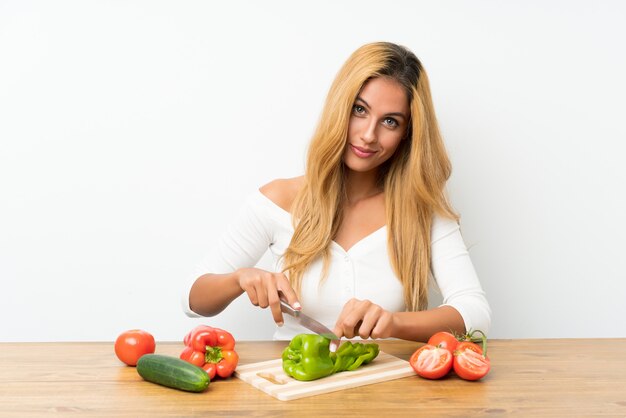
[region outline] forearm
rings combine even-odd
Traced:
[[[213,316],[224,310],[232,301],[243,293],[243,291],[239,284],[237,272],[225,274],[204,274],[197,279],[192,286],[189,295],[189,305],[192,311],[204,316]]]
[[[414,312],[397,312],[393,314],[393,322],[392,337],[406,340],[426,342],[434,333],[441,331],[446,331],[458,334],[464,334],[466,331],[463,319],[459,312],[454,308],[450,306],[441,306],[436,308],[424,311]]]

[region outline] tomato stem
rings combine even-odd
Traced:
[[[470,338],[473,342],[475,340],[479,341],[483,341],[482,342],[483,357],[486,358],[487,354],[487,338],[485,334],[480,330],[473,330],[475,331],[470,331],[468,334]],[[480,334],[480,338],[476,339],[473,335],[477,333]]]

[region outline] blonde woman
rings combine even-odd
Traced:
[[[411,51],[399,45],[381,42],[364,45],[352,54],[339,72],[330,89],[319,124],[310,144],[304,177],[276,180],[263,186],[249,198],[239,217],[218,243],[184,292],[183,307],[188,316],[214,316],[245,292],[253,305],[270,309],[277,326],[275,339],[290,339],[298,333],[309,332],[282,315],[279,302],[281,296],[292,306],[318,319],[340,337],[383,338],[391,337],[425,342],[433,333],[444,330],[462,333],[474,328],[487,332],[490,324],[490,309],[461,236],[457,216],[446,199],[445,188],[451,169],[435,117],[427,75],[418,59]],[[443,297],[443,305],[428,310],[429,281],[433,277]],[[254,267],[268,247],[274,257],[275,269],[268,272]]]

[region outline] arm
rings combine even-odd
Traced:
[[[407,340],[420,341],[425,342],[435,333],[441,331],[447,331],[456,334],[463,334],[466,332],[463,319],[457,310],[450,306],[440,306],[440,307],[418,312],[399,312],[393,313],[393,327],[390,336],[396,338]]]
[[[442,305],[432,309],[416,312],[389,312],[370,302],[353,299],[346,304],[339,317],[334,331],[339,336],[353,337],[357,335],[363,338],[385,338],[392,337],[417,341],[427,341],[435,332],[444,331],[463,334],[471,329],[479,329],[486,334],[489,328],[491,311],[470,259],[458,225],[455,221],[436,218],[433,227],[431,245],[431,267],[435,278],[444,298]]]
[[[198,267],[192,283],[187,286],[183,295],[183,310],[190,316],[212,316],[221,312],[235,299],[245,292],[253,304],[263,308],[270,307],[275,321],[279,324],[283,322],[279,304],[279,290],[283,293],[289,303],[294,307],[298,306],[296,295],[284,274],[265,271],[253,267],[273,241],[274,226],[272,217],[268,215],[267,199],[256,192],[248,200],[236,220],[218,242],[202,265]]]
[[[237,272],[222,274],[214,274],[208,273],[201,276],[193,283],[189,293],[189,308],[194,312],[202,316],[213,316],[218,314],[224,310],[231,302],[242,294],[243,290],[239,284],[237,276]]]
[[[225,231],[214,244],[208,254],[195,269],[183,291],[183,309],[188,316],[212,316],[221,312],[235,299],[243,293],[237,274],[238,270],[244,268],[253,268],[273,241],[271,217],[267,216],[266,208],[262,204],[262,197],[253,192],[248,198],[236,217]]]
[[[298,299],[287,278],[283,273],[274,273],[255,268],[241,268],[232,273],[222,274],[205,274],[198,278],[192,286],[189,296],[190,310],[204,316],[213,316],[219,313],[224,309],[237,297],[246,292],[252,304],[264,308],[270,307],[275,321],[280,326],[283,322],[282,313],[280,309],[280,301],[279,292],[282,292],[288,303],[295,308],[299,309]]]
[[[431,244],[431,266],[433,275],[443,297],[443,302],[440,308],[447,307],[455,309],[462,319],[465,331],[480,330],[487,334],[491,324],[491,309],[481,285],[461,234],[460,227],[456,221],[435,217],[433,224]]]
[[[465,333],[465,325],[462,317],[456,309],[450,306],[442,306],[432,309],[416,312],[390,312],[367,300],[352,299],[345,305],[334,329],[334,333],[340,337],[352,338],[359,335],[362,339],[371,338],[397,338],[415,341],[427,341],[435,332],[446,331],[459,334]]]
[[[458,334],[463,334],[469,331],[478,329],[487,334],[490,327],[491,317],[490,308],[476,273],[460,231],[460,227],[456,221],[435,217],[433,222],[431,244],[431,266],[434,277],[443,296],[443,304],[435,308],[419,312],[402,312],[394,313],[394,327],[392,333],[394,337],[411,340],[427,341],[430,336],[439,331],[446,331]]]

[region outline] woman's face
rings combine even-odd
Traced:
[[[379,77],[370,80],[364,84],[354,103],[348,129],[348,138],[343,158],[344,162],[349,169],[358,172],[368,172],[376,169],[391,157],[404,137],[409,123],[410,110],[407,96],[402,86],[392,79]]]

